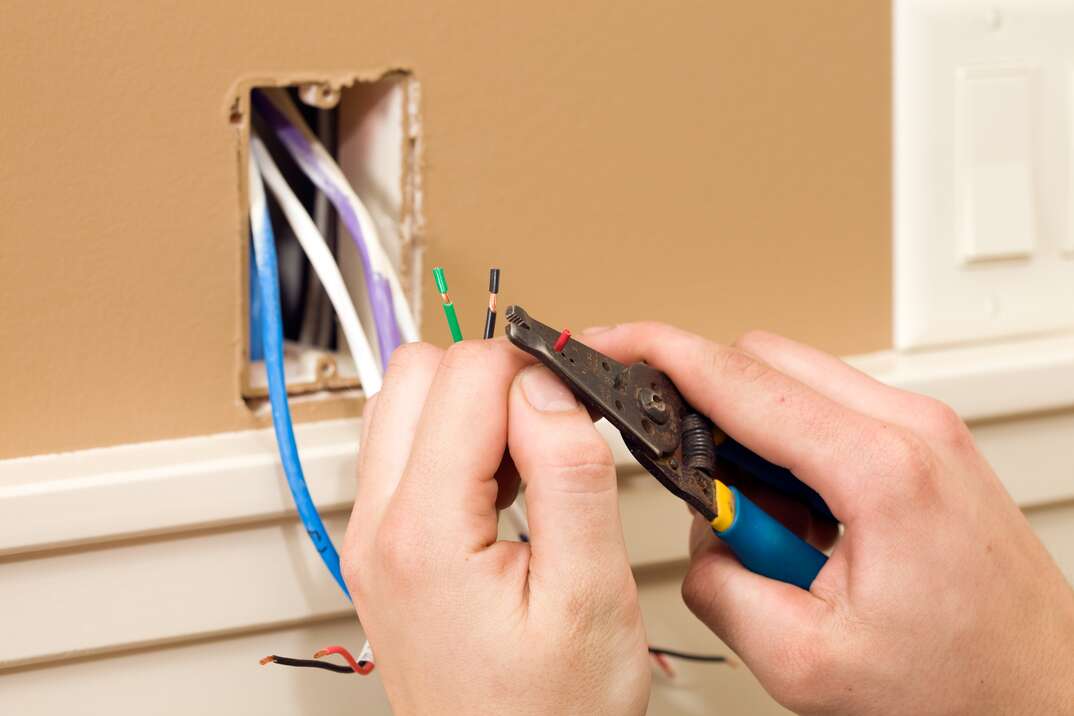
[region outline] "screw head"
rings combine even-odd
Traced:
[[[667,405],[660,394],[648,388],[644,388],[639,391],[638,399],[643,412],[654,422],[661,425],[667,422],[668,418],[668,410]]]

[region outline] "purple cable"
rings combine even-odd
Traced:
[[[374,321],[382,366],[386,369],[390,355],[401,342],[400,334],[394,311],[390,284],[386,277],[373,269],[370,254],[356,213],[344,194],[330,177],[321,170],[320,161],[302,131],[297,127],[268,98],[255,90],[252,94],[252,102],[278,138],[292,153],[304,160],[298,162],[314,184],[323,192],[338,212],[359,251]]]

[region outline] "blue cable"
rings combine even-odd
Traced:
[[[249,248],[249,256],[248,263],[250,272],[249,287],[249,303],[250,307],[249,318],[249,358],[251,362],[263,360],[263,355],[261,335],[261,319],[260,294],[256,278],[256,264],[252,242]]]
[[[266,202],[262,202],[260,222],[253,214],[256,210],[251,202],[251,225],[259,296],[261,344],[265,360],[273,424],[281,460],[298,513],[314,545],[331,574],[349,600],[350,596],[341,573],[339,556],[309,493],[300,462],[287,398],[283,357],[283,336],[275,242]],[[261,181],[260,176],[255,173],[257,182]]]

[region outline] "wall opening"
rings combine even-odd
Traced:
[[[249,88],[247,120],[242,127],[244,140],[259,138],[333,255],[364,327],[372,326],[372,311],[367,300],[360,253],[328,197],[312,183],[257,108],[267,95],[290,103],[336,163],[369,212],[390,261],[394,264],[411,306],[418,306],[420,282],[412,279],[419,266],[420,204],[418,83],[409,72],[393,71],[374,79],[320,80]],[[284,360],[288,395],[327,395],[361,389],[359,375],[329,298],[306,256],[276,196],[266,190],[269,213],[276,242],[284,336]],[[250,308],[256,309],[252,265],[246,261],[242,314],[245,327],[241,375],[242,397],[252,404],[261,404],[268,394],[265,366],[259,354],[259,328]],[[240,154],[244,183],[249,145]],[[249,245],[249,234],[242,235],[243,247]],[[239,193],[247,203],[249,191]]]

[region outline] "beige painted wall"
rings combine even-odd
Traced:
[[[846,354],[890,345],[889,14],[888,3],[702,2],[465,3],[377,2],[230,3],[44,2],[6,2],[0,27],[0,78],[5,89],[0,148],[0,458],[236,429],[258,423],[239,397],[245,220],[239,200],[238,130],[229,123],[228,102],[240,82],[407,67],[423,82],[428,265],[444,264],[467,331],[478,331],[488,265],[504,267],[504,301],[518,300],[548,321],[574,326],[658,317],[726,340],[752,325],[779,330]],[[354,413],[357,401],[328,400],[301,408],[302,419]],[[427,336],[442,343],[447,335],[431,295],[423,309]]]

